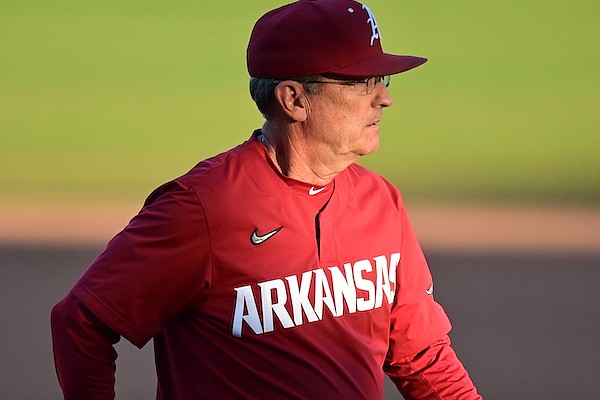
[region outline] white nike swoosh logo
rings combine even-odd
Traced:
[[[428,295],[432,295],[434,290],[433,283],[432,283],[430,288],[426,290],[426,294]]]
[[[257,245],[264,243],[266,241],[272,237],[280,231],[283,227],[284,226],[280,226],[280,227],[263,235],[258,235],[258,228],[253,231],[250,239],[252,244]]]
[[[321,192],[326,188],[324,187],[323,187],[319,189],[315,189],[314,185],[313,187],[310,188],[308,193],[310,194],[308,195],[315,195]]]

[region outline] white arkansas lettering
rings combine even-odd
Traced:
[[[242,337],[244,328],[249,329],[256,334],[274,332],[277,320],[285,330],[306,323],[313,323],[323,319],[326,311],[334,317],[380,308],[385,303],[390,304],[394,301],[396,284],[396,270],[400,260],[400,253],[392,253],[389,259],[382,255],[373,258],[374,264],[369,260],[360,260],[353,263],[344,263],[343,270],[336,266],[328,267],[329,276],[323,268],[305,272],[298,276],[294,275],[262,282],[254,286],[248,285],[234,288],[236,295],[232,325],[232,336]]]

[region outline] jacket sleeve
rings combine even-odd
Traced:
[[[130,222],[127,227],[113,238],[72,289],[71,293],[91,312],[114,331],[138,347],[142,347],[178,315],[195,305],[203,302],[209,291],[212,269],[210,241],[204,210],[193,190],[178,182],[172,182],[150,196],[145,206]]]
[[[403,229],[401,253],[401,259],[397,269],[397,294],[392,309],[390,324],[390,336],[388,352],[384,366],[384,370],[396,385],[406,400],[450,399],[455,400],[473,400],[481,398],[464,368],[451,347],[448,333],[452,326],[443,308],[435,301],[433,293],[433,280],[425,257],[419,244],[405,209],[401,203],[402,225]]]
[[[475,400],[482,399],[462,364],[451,347],[449,338],[446,336],[424,350],[412,356],[406,357],[388,366],[387,372],[390,377],[406,400],[432,400],[442,399],[465,400]]]
[[[101,400],[112,400],[115,396],[114,388],[115,380],[115,360],[117,355],[113,345],[119,341],[120,337],[97,318],[72,294],[68,294],[64,299],[53,308],[51,315],[51,323],[54,357],[57,375],[62,389],[65,400],[78,399]]]
[[[63,300],[53,308],[51,317],[55,364],[59,380],[65,399],[114,399],[115,367],[116,353],[113,346],[122,337],[141,348],[177,315],[197,302],[202,302],[209,287],[211,268],[208,233],[203,211],[194,191],[177,182],[172,182],[153,193],[139,214],[135,216],[125,229],[113,238]]]

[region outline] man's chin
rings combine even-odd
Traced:
[[[375,152],[379,149],[380,145],[380,139],[378,134],[377,136],[372,139],[372,140],[367,147],[366,145],[365,151],[363,155],[367,155]]]
[[[373,153],[377,151],[379,147],[379,144],[377,144],[377,145],[354,153],[360,157],[366,156]]]

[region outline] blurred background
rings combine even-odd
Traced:
[[[453,343],[486,398],[534,399],[593,398],[600,390],[599,347],[595,339],[600,325],[600,156],[600,104],[599,3],[588,0],[556,1],[453,2],[380,0],[369,4],[381,28],[384,51],[428,57],[427,65],[393,78],[390,91],[396,103],[383,114],[381,150],[360,162],[385,176],[401,189],[436,278],[436,294],[454,321]],[[53,370],[48,323],[49,309],[64,295],[105,244],[138,211],[146,195],[163,182],[186,172],[198,161],[244,141],[263,121],[248,94],[245,49],[254,21],[282,1],[169,1],[0,0],[0,297],[2,353],[8,355],[0,365],[0,397],[16,399],[59,399],[60,393]],[[154,379],[150,350],[134,351],[124,343],[118,393],[122,399],[152,398]]]

